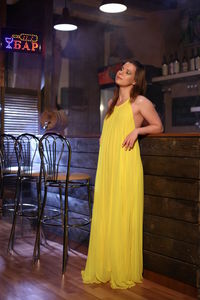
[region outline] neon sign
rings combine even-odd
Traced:
[[[40,53],[42,49],[41,44],[41,37],[39,34],[35,33],[30,33],[17,30],[6,29],[2,29],[1,41],[2,49],[6,51],[11,52],[16,51],[14,52],[33,53]]]

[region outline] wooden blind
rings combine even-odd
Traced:
[[[31,91],[15,89],[10,89],[5,91],[4,104],[4,133],[11,134],[16,136],[25,133],[31,133],[36,135],[39,134],[39,100],[37,91]]]

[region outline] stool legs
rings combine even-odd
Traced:
[[[66,266],[68,257],[68,192],[66,192],[65,194],[65,198],[64,215],[64,225],[63,242],[63,257],[62,270],[62,274],[64,274],[66,270]]]
[[[40,235],[41,223],[43,218],[45,205],[46,205],[47,195],[47,187],[45,184],[44,192],[44,196],[43,201],[41,207],[41,209],[39,211],[39,216],[37,224],[36,235],[35,243],[34,248],[33,257],[34,261],[36,261],[40,259]]]
[[[61,218],[62,222],[62,226],[64,226],[64,216],[63,218],[64,213],[63,209],[62,194],[62,188],[60,184],[59,189],[60,203]]]
[[[20,199],[22,184],[21,179],[18,179],[17,185],[16,200],[14,211],[13,219],[12,224],[11,231],[8,244],[8,252],[12,251],[14,246],[15,231],[17,215],[18,211],[19,211]]]
[[[61,214],[63,229],[63,243],[62,264],[62,272],[63,276],[66,271],[67,262],[68,258],[68,250],[69,234],[68,230],[69,226],[68,221],[68,185],[65,189],[64,210],[63,208],[62,201],[62,197],[61,186],[59,186],[60,204]],[[33,255],[34,262],[35,262],[40,259],[40,234],[42,222],[44,215],[44,210],[46,205],[47,197],[47,186],[45,186],[44,191],[44,196],[39,215],[37,227],[36,236]],[[87,189],[87,193],[89,213],[89,221],[86,223],[84,225],[86,225],[90,223],[92,216],[92,209],[90,191],[90,179],[87,179],[86,183],[79,185],[81,186],[85,186]],[[79,226],[83,226],[83,225],[80,224]],[[76,228],[78,225],[77,223]]]

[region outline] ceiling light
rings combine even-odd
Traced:
[[[114,1],[109,0],[111,1],[106,0],[108,1],[102,1],[102,3],[100,7],[99,8],[102,12],[111,13],[119,13],[124,11],[127,10],[127,6],[124,3],[124,1],[112,0]]]
[[[59,21],[55,22],[54,28],[55,30],[66,31],[73,31],[77,29],[78,27],[75,23],[74,18],[70,16],[68,8],[66,6],[66,0],[65,1],[65,8],[64,6],[63,11],[61,17],[57,20]]]

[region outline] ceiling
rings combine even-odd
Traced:
[[[135,9],[137,10],[150,12],[154,11],[170,9],[176,9],[179,0],[124,0],[125,4],[127,5],[129,9]],[[66,5],[70,5],[71,9],[79,11],[85,11],[85,10],[89,11],[93,10],[93,12],[97,10],[101,3],[101,0],[68,0]],[[64,6],[65,1],[63,0],[54,0],[54,6],[55,10],[56,10]],[[13,0],[8,0],[11,1],[15,1]]]
[[[73,16],[84,22],[88,21],[104,23],[119,26],[125,26],[135,21],[141,21],[148,18],[151,14],[159,11],[168,12],[173,11],[185,5],[191,5],[191,3],[199,1],[200,0],[124,0],[127,5],[128,9],[124,12],[120,14],[107,14],[102,12],[98,9],[101,3],[101,0],[66,0],[67,6],[69,7],[70,13]],[[38,4],[40,6],[42,2],[47,3],[48,0],[37,0],[33,1],[23,0],[7,0],[7,3],[13,16],[17,17],[16,12],[17,7],[24,11],[23,18],[29,18],[28,11],[30,10],[34,11],[38,11],[37,14],[34,14],[34,21],[39,18]],[[65,4],[65,0],[53,0],[53,9],[55,17],[58,17],[62,12],[62,10]],[[38,20],[38,24],[40,23]]]
[[[74,16],[79,18],[84,19],[106,23],[109,23],[121,25],[125,25],[126,22],[131,22],[137,20],[142,20],[148,17],[149,13],[160,11],[172,10],[176,9],[178,5],[177,1],[188,1],[186,0],[124,0],[128,8],[124,13],[120,14],[107,14],[103,13],[98,9],[101,3],[101,0],[67,0],[66,3],[70,10],[70,14]],[[61,14],[63,8],[65,4],[65,0],[54,0],[54,14]]]

